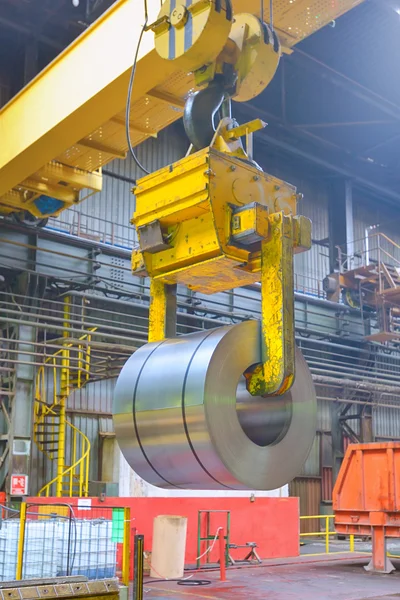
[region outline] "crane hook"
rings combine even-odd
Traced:
[[[183,120],[185,131],[193,148],[197,151],[210,145],[216,129],[215,118],[226,96],[226,87],[222,79],[215,78],[207,87],[194,93],[187,99],[184,110]]]

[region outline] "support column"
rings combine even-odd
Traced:
[[[176,336],[176,314],[177,310],[176,285],[166,285],[160,281],[151,280],[150,287],[149,327],[148,340],[150,342],[160,341],[167,338],[171,338]]]
[[[369,564],[365,568],[365,570],[373,572],[388,574],[396,570],[393,564],[387,556],[387,549],[385,531],[384,525],[374,525],[372,528],[372,558]]]
[[[343,431],[340,420],[341,412],[341,405],[332,403],[331,406],[331,426],[332,448],[332,472],[333,486],[335,483],[343,460],[344,452],[344,448]]]
[[[366,404],[363,409],[363,411],[360,420],[360,435],[362,443],[369,443],[374,441],[373,436],[372,408],[372,405]]]
[[[6,489],[11,495],[11,482],[13,475],[24,475],[28,484],[28,489],[24,490],[26,494],[29,494],[30,455],[31,443],[32,420],[35,374],[35,366],[28,363],[35,363],[35,355],[36,327],[28,325],[20,325],[17,329],[17,345],[18,351],[15,363],[15,392],[11,409],[11,420],[9,434],[10,459]],[[15,495],[22,496],[22,492]]]
[[[68,473],[66,479],[64,475],[65,467],[66,441],[66,405],[68,397],[70,393],[70,355],[69,344],[63,342],[63,349],[61,355],[62,359],[61,361],[62,367],[60,375],[60,385],[58,402],[59,420],[58,439],[56,497],[62,497],[65,491],[63,487],[64,485],[69,488],[69,495],[72,496],[73,490],[73,470]],[[63,333],[63,338],[68,338],[68,333],[67,328],[70,327],[71,311],[71,297],[66,295],[64,299],[63,318],[63,325],[66,329]],[[71,467],[74,460],[74,456],[71,462]],[[73,444],[76,441],[74,437]],[[75,454],[74,448],[72,451]]]
[[[353,212],[353,205],[352,182],[349,180],[344,180],[333,185],[331,191],[329,201],[329,246],[330,272],[337,271],[339,265],[338,258],[338,247],[340,247],[342,252],[348,256],[354,257],[354,235]],[[351,259],[347,264],[347,270],[352,268]]]

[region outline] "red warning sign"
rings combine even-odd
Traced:
[[[10,496],[24,496],[28,494],[28,475],[20,474],[12,474],[11,477],[11,483]]]

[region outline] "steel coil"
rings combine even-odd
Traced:
[[[223,327],[146,345],[135,352],[122,369],[116,387],[114,399],[114,419],[116,435],[124,456],[134,471],[151,484],[164,488],[201,489],[275,489],[291,481],[301,470],[310,450],[316,430],[316,395],[310,372],[299,349],[296,355],[296,376],[292,389],[282,397],[253,397],[246,391],[243,374],[250,366],[260,362],[260,324],[256,321],[248,321],[237,325]]]

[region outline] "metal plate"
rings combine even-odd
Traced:
[[[117,438],[124,456],[132,468],[149,483],[163,488],[202,489],[275,489],[291,481],[301,470],[310,450],[316,430],[316,396],[310,372],[299,350],[296,355],[296,378],[292,389],[282,397],[268,398],[252,398],[245,389],[242,374],[250,366],[260,362],[260,324],[256,320],[146,345],[136,351],[123,368],[116,386],[114,401],[114,421]]]

